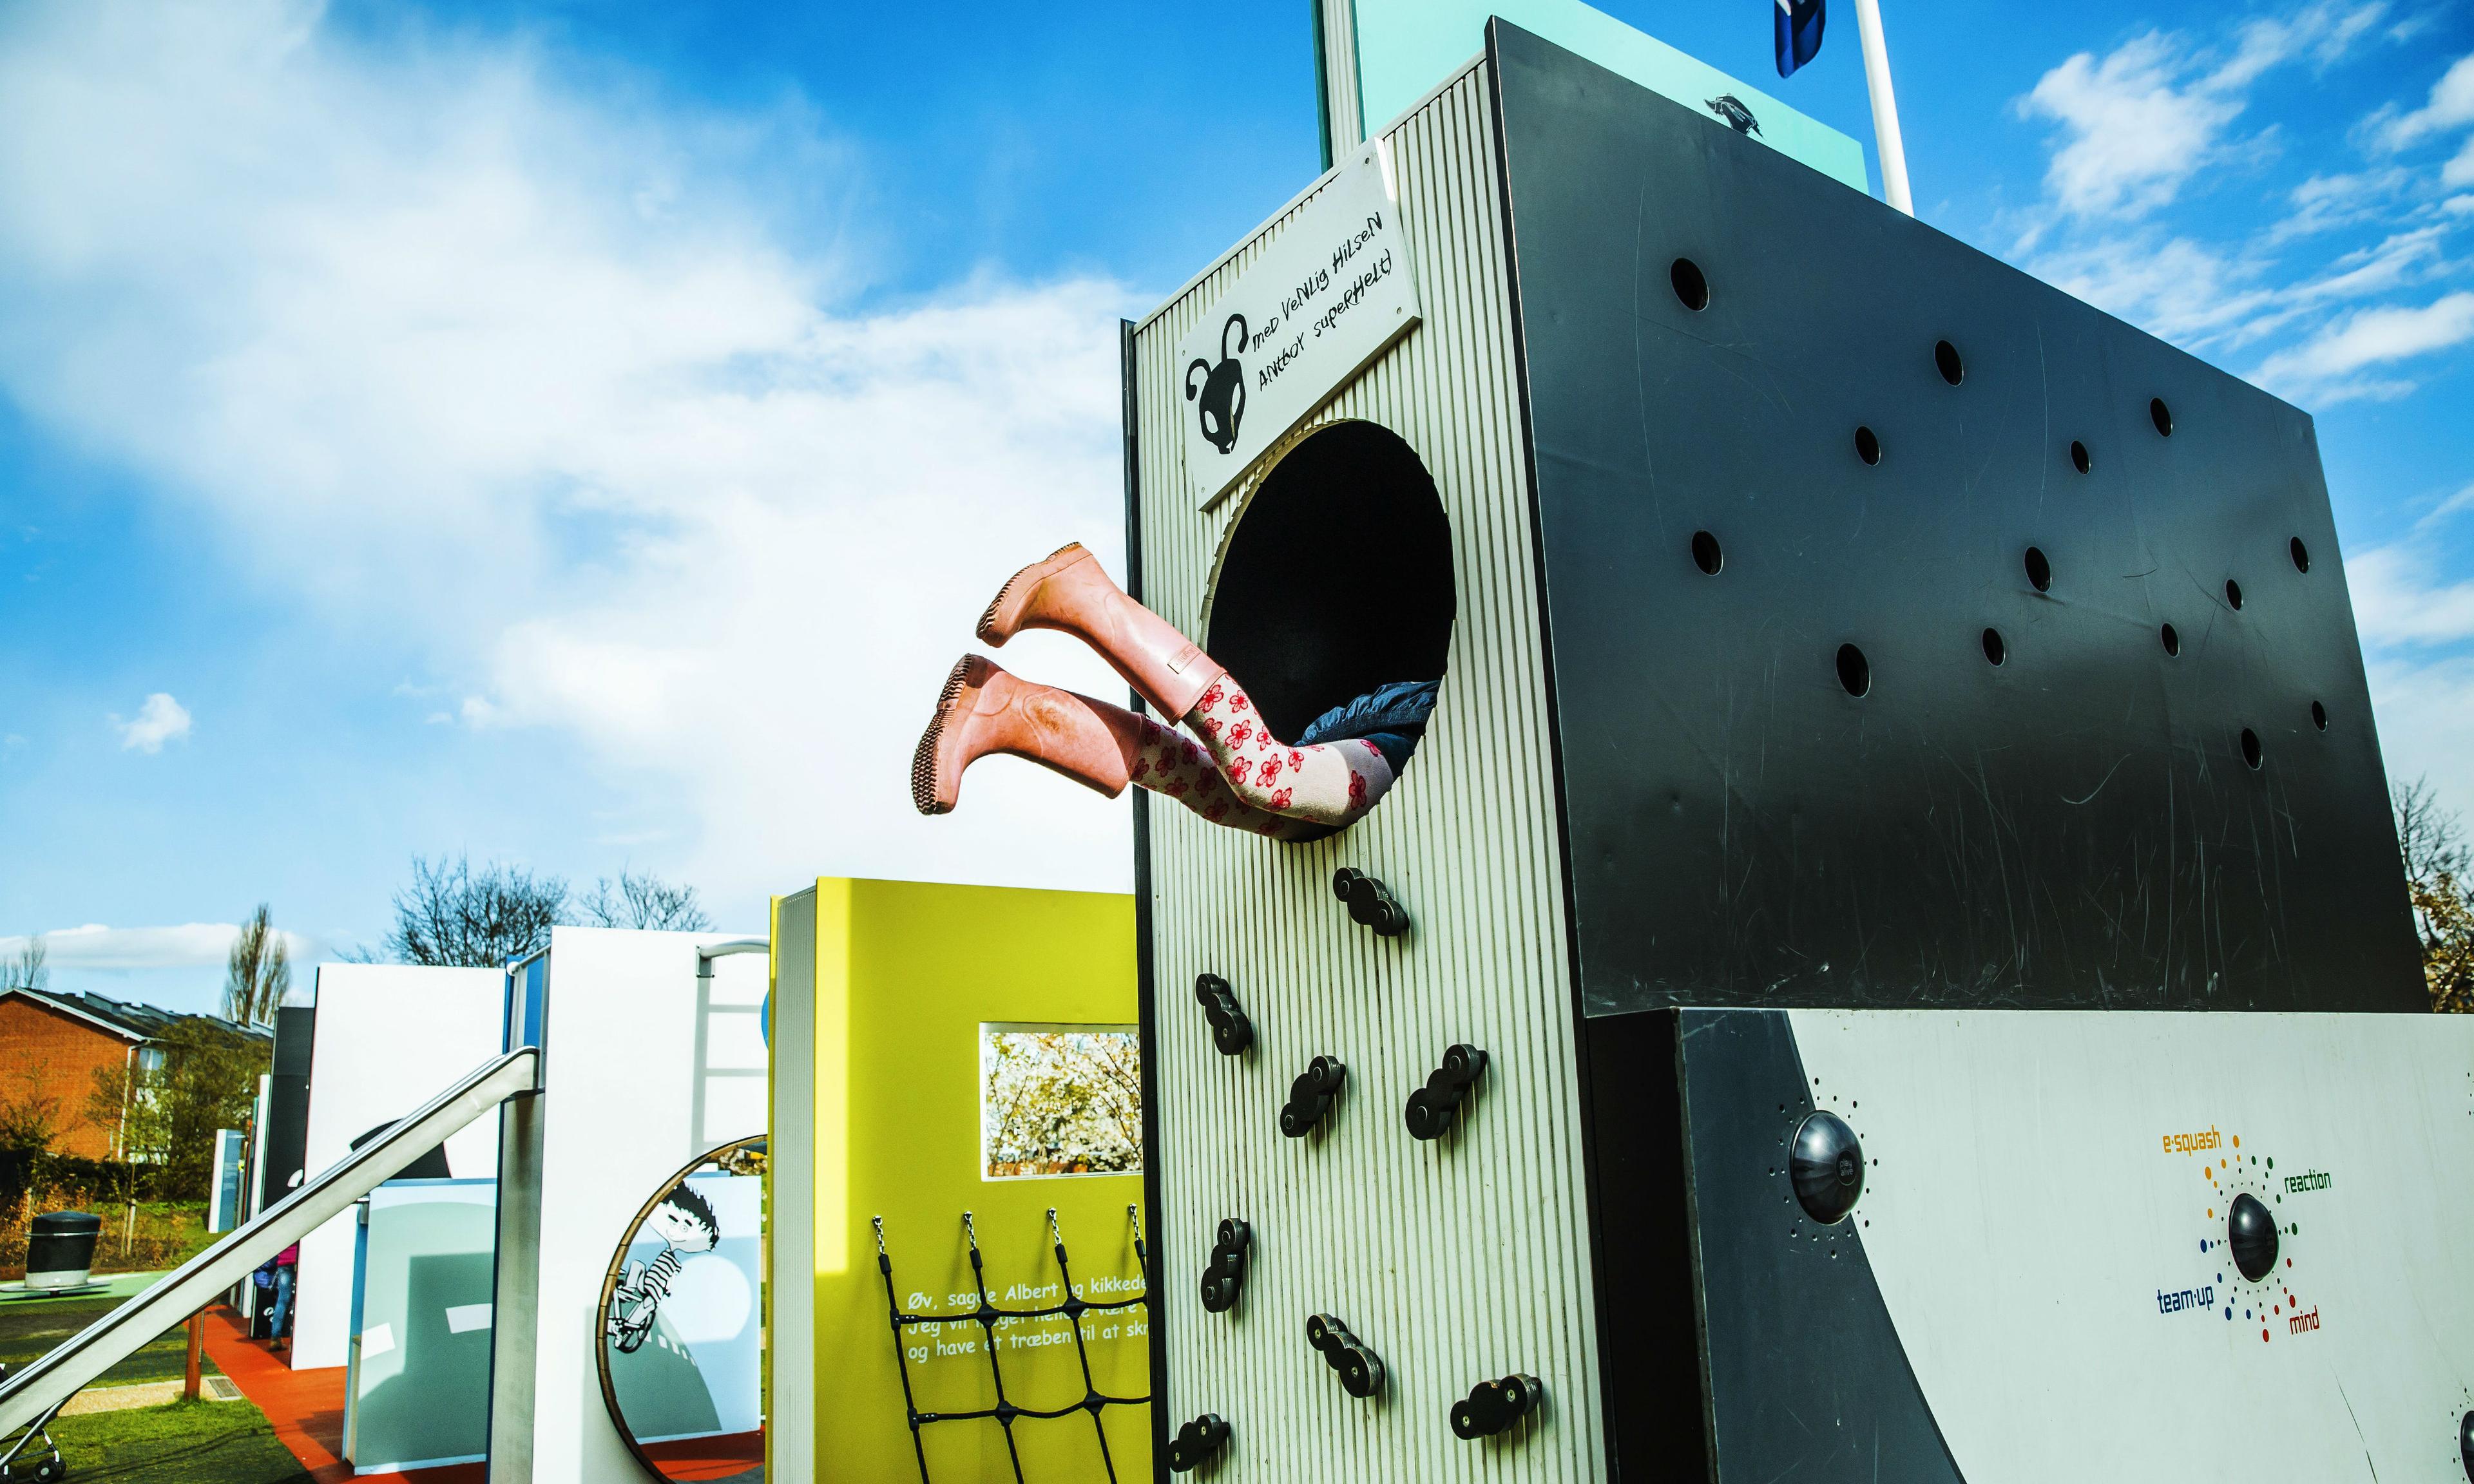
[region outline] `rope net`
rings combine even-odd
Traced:
[[[1147,1325],[1151,1317],[1148,1253],[1136,1207],[1126,1208],[1144,1291],[1130,1297],[1107,1301],[1087,1301],[1075,1283],[1054,1207],[1047,1210],[1048,1228],[1065,1299],[1055,1304],[1017,1309],[996,1304],[989,1294],[982,1257],[971,1211],[961,1215],[978,1304],[972,1310],[904,1312],[897,1298],[882,1215],[871,1218],[907,1415],[922,1484],[933,1484],[922,1435],[929,1425],[993,1420],[1002,1427],[1015,1484],[1027,1484],[1012,1428],[1021,1421],[1053,1421],[1087,1413],[1110,1484],[1118,1480],[1101,1415],[1108,1406],[1148,1404],[1150,1396],[1119,1397],[1099,1392],[1094,1381],[1083,1326],[1085,1316],[1143,1306]],[[905,1328],[966,1321],[979,1324],[996,1400],[994,1406],[965,1411],[924,1412],[917,1406],[905,1342]],[[1070,1320],[1083,1390],[1081,1400],[1055,1409],[1025,1408],[1008,1398],[995,1332],[999,1325],[1058,1317]]]

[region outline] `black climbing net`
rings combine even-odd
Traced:
[[[1083,1328],[1083,1316],[1143,1306],[1148,1326],[1151,1301],[1148,1254],[1136,1207],[1126,1208],[1144,1291],[1128,1298],[1101,1302],[1085,1300],[1072,1279],[1067,1251],[1052,1207],[1046,1215],[1064,1299],[1054,1305],[1013,1309],[996,1304],[990,1298],[972,1214],[965,1210],[962,1220],[979,1304],[967,1312],[904,1312],[896,1296],[882,1215],[873,1218],[878,1257],[908,1418],[922,1484],[933,1484],[922,1440],[923,1429],[935,1424],[993,1420],[1002,1426],[1015,1484],[1027,1484],[1012,1428],[1020,1420],[1050,1421],[1088,1413],[1110,1484],[1117,1480],[1101,1415],[1107,1406],[1148,1404],[1150,1396],[1115,1397],[1099,1392],[1093,1379]],[[995,1406],[959,1412],[922,1412],[916,1404],[904,1340],[905,1327],[966,1321],[979,1323],[996,1399]],[[1053,1410],[1016,1405],[1007,1396],[994,1331],[1000,1324],[1057,1317],[1070,1319],[1084,1392],[1081,1400]]]

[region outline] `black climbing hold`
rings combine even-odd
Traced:
[[[1167,1461],[1170,1472],[1182,1473],[1192,1472],[1216,1454],[1226,1443],[1230,1434],[1229,1425],[1216,1414],[1205,1413],[1182,1424],[1169,1445]]]
[[[1285,1137],[1301,1138],[1316,1126],[1327,1113],[1345,1082],[1346,1066],[1335,1058],[1319,1055],[1293,1083],[1288,1100],[1279,1113],[1279,1127]]]
[[[2468,1411],[2462,1420],[2460,1435],[2461,1460],[2470,1484],[2474,1484],[2474,1411]]]
[[[1217,974],[1205,972],[1198,976],[1195,985],[1196,997],[1202,1007],[1211,1028],[1215,1046],[1222,1055],[1239,1055],[1253,1043],[1253,1033],[1250,1021],[1239,1005],[1227,981]]]
[[[1350,868],[1342,868],[1335,873],[1332,885],[1336,896],[1347,904],[1351,920],[1384,937],[1398,936],[1407,932],[1410,922],[1408,916],[1380,880]]]
[[[1451,1425],[1456,1436],[1467,1441],[1499,1434],[1510,1430],[1522,1418],[1533,1412],[1543,1400],[1543,1385],[1534,1376],[1518,1374],[1478,1383],[1465,1400],[1455,1403],[1451,1411]]]
[[[2279,1248],[2277,1223],[2265,1205],[2246,1192],[2236,1195],[2227,1217],[2227,1241],[2238,1268],[2245,1279],[2256,1282],[2275,1268]]]
[[[1486,1051],[1463,1042],[1447,1047],[1440,1066],[1429,1075],[1423,1087],[1410,1095],[1404,1113],[1411,1137],[1423,1141],[1439,1138],[1450,1130],[1460,1106],[1489,1063]]]
[[[1310,1343],[1340,1376],[1345,1392],[1357,1399],[1370,1398],[1382,1389],[1386,1373],[1382,1360],[1354,1336],[1341,1320],[1328,1314],[1314,1314],[1307,1320],[1307,1336]]]
[[[1813,1220],[1827,1226],[1844,1219],[1861,1195],[1865,1159],[1855,1132],[1835,1114],[1825,1110],[1810,1113],[1798,1128],[1790,1144],[1789,1172],[1798,1203]]]
[[[1223,1219],[1218,1225],[1217,1239],[1201,1281],[1201,1299],[1205,1311],[1219,1314],[1234,1307],[1240,1298],[1250,1243],[1249,1224],[1234,1217]]]

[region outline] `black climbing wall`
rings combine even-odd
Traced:
[[[2355,631],[2311,422],[2299,411],[1725,128],[1499,23],[1494,60],[1530,418],[1579,974],[1590,1015],[1666,1004],[2367,1010],[2419,1008],[2423,996]]]
[[[268,1126],[265,1132],[256,1209],[263,1211],[284,1197],[292,1189],[295,1177],[303,1174],[309,1096],[309,1082],[316,1012],[314,1005],[279,1008],[269,1087]]]

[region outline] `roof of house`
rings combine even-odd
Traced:
[[[185,1021],[204,1021],[227,1031],[253,1039],[272,1041],[271,1028],[240,1024],[216,1017],[165,1011],[153,1006],[116,1000],[100,994],[18,988],[0,990],[0,1000],[14,995],[77,1017],[134,1042],[155,1040]]]

